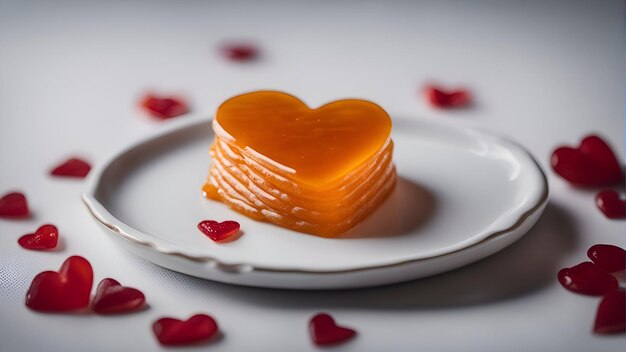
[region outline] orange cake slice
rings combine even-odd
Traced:
[[[383,182],[390,178],[395,172],[393,165],[389,160],[379,163],[375,171],[368,178],[357,184],[351,189],[346,197],[341,199],[334,199],[330,193],[329,200],[317,201],[290,195],[265,184],[260,185],[245,172],[241,171],[235,163],[223,159],[215,145],[211,153],[214,166],[211,171],[217,186],[219,182],[223,182],[238,193],[240,199],[258,208],[270,208],[289,216],[294,216],[311,222],[334,222],[350,216],[356,208],[363,206],[380,188],[384,186]]]
[[[212,147],[210,153],[217,167],[224,167],[242,182],[247,184],[251,191],[258,191],[265,198],[277,198],[276,201],[281,201],[291,206],[297,206],[306,208],[315,207],[320,207],[324,209],[333,210],[337,207],[337,202],[341,202],[341,206],[347,205],[354,197],[362,195],[382,173],[390,171],[392,164],[391,160],[392,144],[385,148],[384,154],[365,163],[367,168],[357,173],[352,173],[345,183],[336,189],[321,192],[311,193],[294,190],[292,183],[284,178],[257,167],[251,167],[249,160],[230,152],[223,152],[229,148],[218,141]],[[316,198],[310,198],[306,196],[313,196]]]
[[[374,103],[353,99],[333,102],[316,109],[310,109],[297,98],[281,92],[259,91],[230,98],[219,107],[213,123],[215,139],[210,151],[212,161],[207,182],[203,189],[208,198],[222,201],[235,210],[255,219],[268,221],[298,231],[328,237],[347,231],[379,206],[394,187],[396,175],[392,160],[393,143],[390,138],[391,122],[386,112]]]

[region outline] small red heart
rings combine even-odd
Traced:
[[[113,314],[130,312],[137,310],[143,306],[145,302],[145,297],[143,293],[137,289],[123,286],[117,281],[111,278],[105,278],[98,284],[95,296],[92,305],[93,311],[99,314]]]
[[[557,276],[559,281],[563,287],[571,291],[588,295],[602,295],[610,291],[618,288],[618,281],[614,276],[600,268],[591,262],[584,262],[570,268],[564,268],[559,271]]]
[[[46,224],[38,228],[35,233],[31,234],[27,234],[22,236],[18,240],[19,245],[24,248],[34,250],[47,249],[51,249],[56,247],[58,242],[58,231],[55,226],[50,224]]]
[[[309,327],[312,339],[315,344],[319,346],[325,346],[332,345],[344,342],[352,338],[356,335],[356,331],[349,328],[338,326],[330,315],[325,313],[321,313],[316,315],[310,320]]]
[[[81,159],[77,158],[70,158],[61,164],[55,167],[51,170],[50,174],[54,176],[65,177],[83,178],[86,177],[91,169],[91,165],[87,162]]]
[[[90,294],[93,280],[93,273],[91,265],[85,258],[78,256],[72,256],[65,260],[61,267],[59,272],[50,271],[46,271],[39,274],[34,278],[27,293],[25,302],[26,306],[33,310],[46,312],[61,311],[68,311],[83,308],[89,305]]]
[[[562,146],[556,149],[552,154],[551,163],[555,172],[575,186],[585,186],[590,187],[617,184],[624,181],[624,173],[614,153],[608,144],[598,136],[593,135],[589,135],[582,140],[579,148],[573,148],[566,146]]]
[[[439,87],[431,85],[425,87],[425,92],[426,96],[431,105],[438,108],[454,108],[461,107],[465,106],[469,104],[471,100],[471,95],[467,90],[461,89],[450,91],[446,91]]]
[[[215,320],[210,316],[203,314],[197,314],[184,321],[178,319],[167,317],[162,318],[153,323],[153,330],[159,342],[163,345],[167,346],[186,345],[210,339],[211,337],[215,336],[218,331],[218,326]]]
[[[622,333],[626,332],[626,291],[622,289],[609,292],[605,295],[598,306],[594,327],[594,332],[600,334],[607,334]]]
[[[617,246],[605,244],[598,244],[591,246],[587,252],[588,257],[599,267],[604,270],[611,273],[626,269],[626,251],[623,249]]]
[[[618,192],[611,190],[605,190],[600,192],[596,196],[596,203],[599,209],[604,213],[607,218],[612,219],[622,219],[626,218],[626,199],[621,198]]]
[[[258,55],[258,51],[257,47],[251,44],[229,44],[222,46],[222,51],[225,57],[231,60],[236,61],[249,61],[255,59]]]
[[[240,224],[235,221],[228,221],[220,222],[209,220],[203,220],[198,225],[199,230],[205,234],[208,237],[217,242],[225,240],[232,236],[238,232],[240,228]]]
[[[160,120],[164,120],[182,115],[188,112],[188,107],[186,102],[182,98],[168,97],[160,97],[150,94],[148,94],[141,102],[141,106],[154,118]]]
[[[16,192],[12,192],[6,194],[0,198],[0,218],[21,218],[28,217],[30,214],[26,198],[23,193]]]

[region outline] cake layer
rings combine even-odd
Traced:
[[[319,236],[328,237],[335,236],[346,231],[359,222],[378,206],[388,195],[394,188],[396,179],[394,170],[383,181],[381,186],[373,196],[373,197],[359,207],[348,217],[344,217],[335,222],[326,223],[306,221],[294,216],[290,216],[268,207],[257,208],[248,202],[243,195],[239,193],[227,183],[212,176],[209,179],[209,183],[216,189],[221,201],[228,205],[229,207],[250,217],[257,220],[265,220],[296,231],[314,234]]]
[[[334,222],[351,216],[353,212],[364,204],[382,188],[384,182],[395,170],[392,163],[388,161],[384,163],[362,183],[358,185],[358,192],[351,192],[350,196],[335,202],[313,202],[309,201],[306,205],[289,202],[295,197],[275,197],[256,185],[254,181],[229,161],[223,161],[218,153],[213,153],[213,165],[211,169],[211,174],[217,182],[216,186],[224,187],[224,183],[237,193],[230,191],[230,195],[257,208],[268,208],[284,215],[296,217],[302,220],[321,223]],[[230,166],[224,166],[225,162]]]
[[[347,205],[362,194],[370,187],[373,180],[388,169],[391,163],[392,143],[382,153],[377,153],[376,157],[364,163],[366,167],[360,168],[359,172],[351,173],[352,177],[347,178],[345,183],[334,190],[323,192],[305,192],[301,190],[294,191],[290,183],[280,182],[281,176],[260,167],[260,165],[251,166],[251,162],[229,148],[227,144],[217,140],[211,148],[211,156],[224,167],[228,167],[231,173],[249,188],[259,188],[258,192],[268,199],[277,198],[293,206],[321,210],[328,210]]]

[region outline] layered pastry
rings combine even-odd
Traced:
[[[210,150],[211,164],[207,181],[203,188],[205,197],[223,202],[233,209],[254,219],[266,221],[297,231],[325,237],[333,237],[350,229],[376,209],[395,187],[396,173],[392,159],[393,143],[390,138],[391,121],[387,113],[375,103],[355,99],[336,101],[312,110],[297,98],[285,93],[270,91],[259,91],[232,97],[219,107],[213,123],[215,138]]]

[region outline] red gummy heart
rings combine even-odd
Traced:
[[[38,228],[35,233],[31,234],[27,234],[19,238],[18,241],[19,245],[24,248],[34,250],[47,249],[51,249],[56,247],[58,242],[58,231],[55,226],[50,224],[46,224]]]
[[[27,293],[25,302],[26,306],[33,310],[46,312],[61,311],[68,311],[83,308],[89,305],[90,294],[93,280],[93,273],[91,265],[85,258],[78,256],[70,256],[62,265],[59,272],[50,271],[46,271],[39,274],[34,278]]]
[[[181,98],[167,97],[159,97],[149,94],[142,100],[141,105],[151,116],[159,120],[163,120],[179,116],[188,112],[188,106]]]
[[[22,218],[30,216],[29,210],[26,198],[23,193],[16,192],[12,192],[6,194],[0,198],[0,218]]]
[[[240,228],[240,224],[235,221],[228,221],[220,222],[209,220],[204,220],[198,224],[199,230],[214,241],[222,241],[227,239],[232,236],[238,232]]]
[[[143,293],[137,289],[123,286],[117,281],[111,278],[105,278],[98,284],[95,296],[92,305],[93,311],[99,314],[112,314],[129,312],[137,310],[143,306],[145,302],[145,297]]]
[[[582,140],[580,146],[577,148],[562,146],[556,149],[552,154],[551,163],[555,172],[575,186],[599,186],[616,184],[624,181],[624,173],[615,155],[609,145],[599,137],[594,135],[589,135]]]
[[[469,104],[471,99],[471,95],[467,90],[461,89],[456,90],[452,91],[445,91],[438,87],[430,85],[425,88],[425,93],[428,100],[432,106],[440,108],[453,108],[465,106]]]
[[[249,61],[255,59],[258,55],[258,49],[254,46],[250,44],[229,44],[223,46],[222,49],[223,54],[229,59],[236,61]]]
[[[602,295],[610,291],[618,288],[618,281],[614,276],[600,268],[591,262],[584,262],[570,268],[564,268],[559,271],[557,276],[559,281],[563,287],[571,291],[583,294],[592,295]]]
[[[167,346],[186,345],[209,339],[217,334],[218,328],[216,321],[210,316],[203,314],[197,314],[185,321],[167,317],[160,319],[153,323],[153,330],[157,338],[161,344]]]
[[[605,295],[598,306],[594,327],[594,332],[600,334],[607,334],[622,333],[626,332],[626,291],[620,289],[609,292]]]
[[[356,335],[356,331],[345,327],[337,326],[333,318],[329,315],[325,313],[321,313],[316,315],[310,320],[309,327],[312,339],[315,344],[319,346],[325,346],[332,345],[344,342],[350,339]]]
[[[75,158],[71,158],[52,169],[50,174],[54,176],[67,177],[83,178],[86,177],[91,169],[91,165],[85,161],[81,159]]]
[[[604,213],[607,218],[614,219],[622,219],[626,218],[626,199],[621,198],[618,192],[611,190],[605,190],[600,192],[596,196],[596,203],[599,209]]]
[[[588,257],[593,261],[596,266],[610,273],[626,269],[626,251],[623,249],[617,246],[605,244],[597,244],[590,247],[587,253]]]

